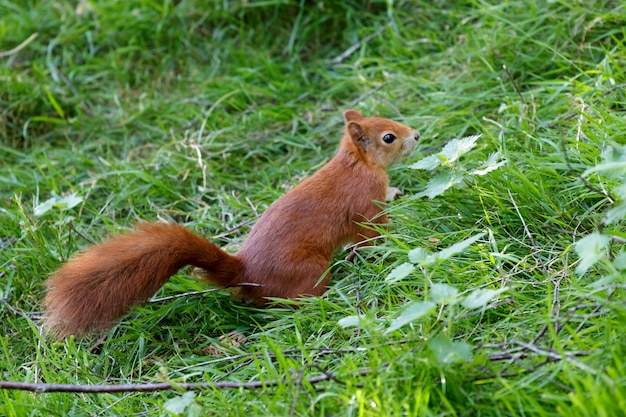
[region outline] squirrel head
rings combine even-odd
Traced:
[[[346,124],[346,136],[343,141],[345,146],[357,153],[360,158],[373,166],[380,166],[386,168],[408,156],[414,149],[420,136],[418,131],[404,125],[388,119],[375,117],[369,118],[363,116],[355,110],[348,110],[343,113]]]

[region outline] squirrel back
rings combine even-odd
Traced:
[[[209,241],[176,224],[158,223],[139,224],[134,232],[119,235],[87,249],[71,259],[48,279],[45,300],[45,326],[48,332],[58,337],[108,329],[134,305],[144,302],[158,291],[171,276],[187,264],[197,267],[208,282],[219,286],[237,286],[236,295],[262,304],[267,297],[286,298],[324,294],[329,280],[327,272],[334,251],[349,242],[359,246],[370,245],[379,234],[371,228],[362,227],[363,223],[385,224],[387,219],[380,206],[384,202],[388,184],[387,168],[411,153],[419,137],[418,132],[399,123],[384,118],[365,118],[353,109],[344,113],[346,127],[338,152],[331,161],[271,205],[252,228],[237,255],[228,254]]]

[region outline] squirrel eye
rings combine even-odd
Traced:
[[[396,140],[396,136],[392,134],[385,134],[383,137],[383,141],[388,144],[390,144],[394,142]]]

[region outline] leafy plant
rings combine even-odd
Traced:
[[[597,231],[588,234],[575,243],[575,251],[580,259],[576,269],[577,274],[584,275],[591,267],[600,262],[609,272],[610,277],[620,276],[619,271],[626,270],[626,253],[622,249],[616,256],[609,253],[612,242],[624,242],[625,235],[617,230],[609,230],[607,227],[626,219],[626,145],[611,144],[604,149],[601,154],[601,161],[593,167],[589,168],[582,174],[585,179],[597,175],[602,181],[604,190],[603,194],[611,196],[612,202],[602,217]]]
[[[435,337],[430,337],[423,331],[422,335],[427,341],[430,349],[439,363],[444,365],[460,361],[469,361],[472,357],[470,344],[451,340],[448,335],[440,333],[436,322],[440,320],[448,326],[446,333],[453,333],[453,328],[449,325],[472,309],[487,309],[492,301],[502,293],[506,291],[506,288],[497,289],[479,288],[471,291],[467,294],[461,294],[457,287],[447,284],[433,282],[433,274],[437,266],[455,255],[460,254],[483,237],[486,233],[480,233],[434,253],[428,253],[424,248],[416,248],[408,252],[409,261],[401,264],[393,269],[386,279],[387,284],[395,284],[419,270],[423,274],[426,284],[424,294],[424,299],[410,302],[396,310],[391,316],[395,316],[388,325],[386,320],[379,320],[378,326],[385,336],[413,322],[426,320],[438,310],[438,318],[427,327],[435,329]],[[344,328],[353,326],[367,328],[372,326],[371,322],[363,317],[355,316],[349,316],[339,320],[338,324]],[[457,309],[455,305],[461,305],[461,310]]]
[[[443,194],[449,188],[467,181],[473,181],[474,177],[479,176],[483,176],[499,168],[507,162],[499,151],[491,154],[486,161],[478,163],[476,167],[471,168],[460,164],[461,157],[466,154],[475,147],[477,141],[481,135],[474,135],[460,139],[453,139],[444,146],[441,151],[433,155],[428,156],[409,166],[409,168],[414,169],[432,171],[442,171],[434,175],[429,181],[425,190],[414,195],[414,199],[426,196],[431,199]]]
[[[77,193],[72,193],[65,196],[60,196],[53,192],[52,193],[52,197],[48,199],[42,203],[36,205],[33,211],[35,216],[42,216],[46,213],[52,209],[65,210],[69,210],[83,202],[83,198],[77,195]]]

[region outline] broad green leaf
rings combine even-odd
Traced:
[[[459,362],[468,362],[472,360],[472,350],[469,344],[462,342],[451,341],[447,336],[441,334],[433,338],[429,343],[429,348],[439,363],[443,365],[456,363]]]
[[[478,240],[482,238],[486,234],[483,232],[472,237],[456,243],[447,248],[440,251],[434,254],[433,255],[436,260],[443,260],[447,259],[456,254],[462,252]]]
[[[623,178],[626,174],[626,161],[622,162],[609,162],[601,163],[593,167],[586,170],[583,174],[584,176],[588,176],[589,174],[598,173],[608,178]]]
[[[419,264],[426,260],[429,256],[429,252],[428,252],[422,248],[418,247],[419,248],[415,248],[408,252],[408,257],[410,262],[414,264]]]
[[[613,192],[617,195],[620,200],[626,200],[626,184],[623,184],[614,188],[613,187]]]
[[[447,284],[436,283],[431,285],[430,298],[436,303],[440,305],[445,304],[453,304],[457,299],[459,293],[458,289],[454,287]]]
[[[602,162],[595,166],[586,170],[582,175],[586,176],[593,173],[598,173],[608,178],[623,178],[626,173],[626,146],[609,146],[604,149],[601,155],[602,157]]]
[[[621,276],[621,274],[617,273],[619,274],[615,274],[604,276],[599,279],[594,281],[587,285],[588,288],[593,289],[597,289],[606,288],[612,284],[613,284],[617,277]]]
[[[471,172],[471,175],[477,175],[481,176],[485,175],[490,172],[495,170],[506,163],[508,161],[505,159],[499,160],[502,156],[501,152],[496,152],[491,154],[483,167],[475,170]]]
[[[62,210],[68,210],[74,207],[79,204],[84,200],[75,193],[70,194],[64,197],[54,194],[54,192],[52,197],[44,202],[38,205],[34,208],[34,212],[35,216],[40,216],[44,214],[50,210],[54,208],[58,208]]]
[[[409,260],[416,265],[428,265],[438,261],[445,260],[456,254],[461,253],[474,243],[485,235],[485,233],[481,233],[465,240],[456,243],[447,248],[435,253],[430,253],[419,247],[409,251]]]
[[[412,263],[407,262],[398,266],[391,271],[391,273],[387,276],[386,281],[391,283],[396,282],[408,276],[412,272],[414,271],[415,267]]]
[[[587,270],[606,255],[606,248],[610,241],[610,236],[597,232],[593,232],[578,241],[574,248],[580,259],[579,263],[576,269],[576,273],[580,275],[584,274]]]
[[[442,195],[447,189],[451,187],[456,183],[462,180],[457,180],[453,174],[449,172],[444,172],[436,175],[430,179],[425,190],[422,192],[417,194],[416,197],[421,197],[426,196],[432,199],[437,196]]]
[[[613,264],[617,269],[622,270],[626,270],[626,252],[621,252],[614,258],[613,263]]]
[[[436,157],[438,156],[432,155],[429,156],[424,158],[409,166],[409,168],[414,169],[432,170],[433,169],[440,165],[440,159]]]
[[[606,212],[605,219],[606,224],[611,224],[618,221],[624,220],[626,217],[626,200],[622,200],[617,202],[613,207]]]
[[[430,155],[411,165],[409,168],[414,169],[432,170],[442,164],[449,165],[453,163],[475,146],[476,142],[480,135],[475,135],[473,136],[467,137],[460,139],[454,139],[450,141],[444,146],[440,152],[434,155]]]
[[[348,316],[343,318],[338,321],[339,326],[343,328],[352,327],[358,326],[360,322],[361,318],[360,316]]]
[[[52,209],[55,203],[55,198],[51,198],[41,203],[34,208],[34,215],[38,217],[41,216],[47,212]]]
[[[78,196],[76,193],[73,193],[66,196],[67,197],[63,197],[57,202],[56,206],[61,208],[65,210],[68,210],[76,206],[82,202],[83,198]]]
[[[405,307],[397,318],[393,320],[390,326],[384,333],[387,334],[398,329],[403,326],[427,315],[433,312],[436,307],[436,304],[430,301],[417,301],[411,303]]]
[[[442,150],[440,154],[444,156],[447,164],[451,164],[474,147],[478,138],[481,136],[479,135],[475,135],[467,137],[460,139],[454,139],[447,143]]]
[[[196,395],[193,391],[188,391],[179,396],[172,398],[166,402],[163,406],[165,410],[176,415],[180,415],[190,406],[195,402]]]
[[[624,220],[626,217],[626,183],[616,187],[612,191],[618,196],[618,200],[611,209],[608,210],[605,216],[605,220],[606,224],[611,224],[618,221]]]
[[[626,162],[626,146],[620,145],[612,145],[606,147],[602,150],[601,157],[603,162],[609,163],[620,162]]]
[[[481,308],[485,306],[500,294],[507,290],[506,288],[496,290],[488,289],[479,289],[475,290],[465,297],[461,304],[465,307],[471,309]]]

